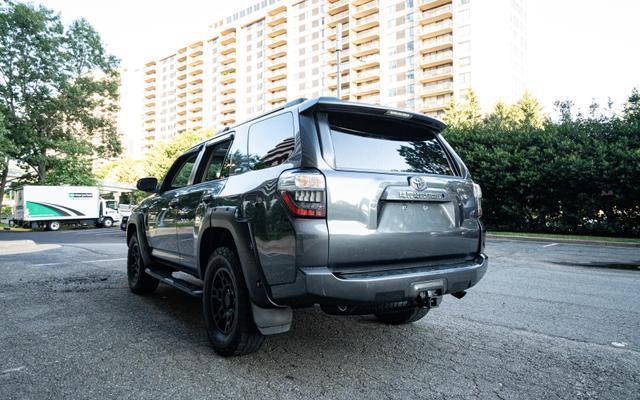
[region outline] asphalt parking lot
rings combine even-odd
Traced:
[[[269,338],[259,353],[229,360],[216,356],[208,345],[199,301],[163,285],[151,297],[140,297],[129,292],[126,282],[124,233],[117,229],[92,229],[76,231],[19,233],[0,232],[0,240],[33,239],[36,243],[61,244],[59,248],[23,254],[0,256],[0,399],[173,398],[372,398],[589,399],[640,399],[640,248],[613,247],[504,240],[489,240],[490,269],[484,279],[461,301],[447,295],[441,306],[416,324],[399,327],[383,326],[370,317],[331,317],[314,308],[295,312],[292,332]]]

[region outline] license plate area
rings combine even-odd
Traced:
[[[456,227],[456,210],[452,202],[409,202],[387,201],[381,203],[382,207],[378,224],[378,231],[383,232],[428,232],[448,230]]]

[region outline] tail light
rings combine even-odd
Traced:
[[[317,170],[287,170],[279,177],[278,186],[278,190],[285,204],[291,213],[296,217],[313,218],[322,218],[326,217],[326,185],[324,176]]]
[[[482,197],[482,192],[481,188],[478,184],[474,183],[473,186],[473,191],[476,204],[476,214],[477,218],[481,218],[482,216],[482,207],[481,203]]]

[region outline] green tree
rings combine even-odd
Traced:
[[[84,20],[73,21],[67,28],[62,23],[59,15],[44,7],[9,1],[0,6],[0,106],[5,110],[6,124],[9,136],[16,147],[14,157],[27,172],[28,178],[39,183],[72,183],[91,179],[90,162],[93,157],[110,157],[119,153],[120,147],[114,116],[117,109],[117,89],[118,85],[117,60],[106,53],[96,31]],[[50,178],[46,177],[51,170],[54,176]],[[53,172],[56,167],[61,170]]]
[[[518,123],[521,125],[537,128],[543,128],[544,120],[539,102],[527,91],[525,91],[522,96],[515,105],[515,109],[518,116]]]
[[[214,135],[213,131],[209,130],[200,130],[196,131],[187,131],[172,138],[167,141],[160,142],[154,145],[147,153],[147,155],[143,161],[144,165],[144,170],[148,175],[161,179],[178,156],[194,145]]]
[[[145,173],[143,163],[128,157],[126,158],[118,159],[110,162],[100,167],[94,172],[97,179],[110,182],[117,182],[135,184],[137,180],[144,176]]]

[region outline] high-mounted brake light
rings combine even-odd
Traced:
[[[326,215],[326,189],[325,178],[319,171],[311,170],[301,170],[295,170],[285,171],[280,177],[278,183],[278,190],[285,204],[291,213],[296,217],[315,218],[324,218]]]
[[[482,192],[481,188],[478,184],[474,183],[473,186],[473,191],[476,204],[476,212],[477,218],[481,218],[482,216],[482,208],[481,204],[482,196]]]

